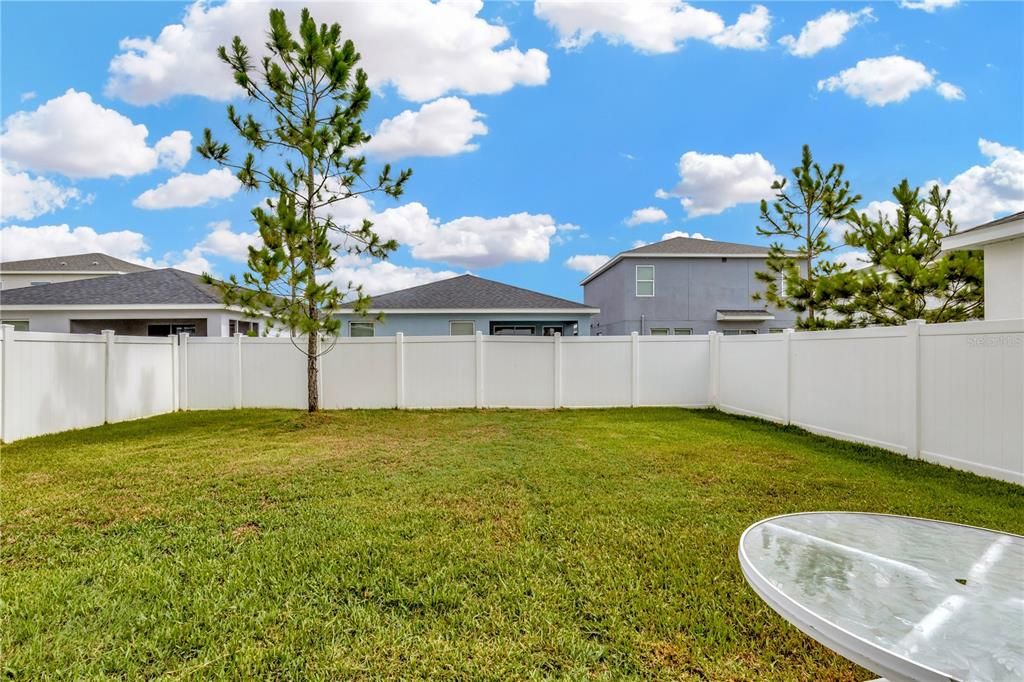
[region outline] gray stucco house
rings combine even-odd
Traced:
[[[342,336],[391,336],[398,332],[411,336],[473,335],[478,331],[488,335],[586,335],[590,334],[591,318],[600,311],[591,306],[467,274],[372,297],[367,315],[342,313]],[[383,319],[377,320],[378,314],[383,314]]]
[[[712,330],[728,334],[750,334],[780,331],[795,326],[795,314],[753,302],[752,295],[765,287],[753,274],[765,268],[769,249],[765,247],[684,237],[677,237],[620,253],[582,280],[585,304],[601,310],[592,320],[591,333],[597,335],[618,335],[638,332],[643,335],[675,335],[704,334]]]

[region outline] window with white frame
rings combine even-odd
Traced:
[[[14,331],[29,331],[29,322],[26,320],[1,320],[0,324],[6,325],[10,325],[14,327]]]
[[[692,328],[673,328],[673,335],[692,335]]]
[[[636,296],[641,297],[653,297],[655,294],[655,266],[651,265],[638,265],[636,268]]]
[[[753,329],[727,329],[722,331],[722,335],[757,335],[757,330]]]
[[[666,336],[671,334],[669,328],[650,328],[650,335],[655,336]]]
[[[465,335],[475,335],[475,322],[471,320],[450,320],[450,336]]]
[[[229,320],[229,335],[233,336],[237,333],[253,336],[259,336],[259,323],[252,321],[231,319],[233,320]]]
[[[349,331],[350,337],[374,337],[375,333],[374,324],[373,322],[349,322]]]

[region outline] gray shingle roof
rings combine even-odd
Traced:
[[[623,254],[675,254],[682,255],[693,254],[697,255],[706,254],[768,254],[768,247],[685,237],[676,237],[647,245],[623,252]]]
[[[485,279],[469,274],[372,297],[370,308],[375,309],[443,309],[447,310],[494,309],[528,310],[535,309],[590,309],[580,303]]]
[[[39,272],[85,272],[89,271],[131,273],[151,270],[152,269],[98,252],[91,253],[4,262],[0,263],[0,271],[16,272],[20,271]]]
[[[183,305],[221,303],[222,298],[216,288],[202,282],[200,276],[171,268],[167,268],[48,284],[6,290],[0,293],[0,306],[13,305],[157,305],[179,304]]]

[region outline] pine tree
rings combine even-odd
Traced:
[[[833,221],[841,220],[862,198],[850,192],[848,181],[843,180],[844,165],[834,163],[826,173],[813,159],[809,146],[803,145],[801,165],[793,169],[793,189],[789,191],[785,177],[774,182],[775,201],[762,200],[760,216],[763,225],[757,226],[758,234],[767,237],[781,237],[797,244],[795,256],[778,241],[772,242],[766,263],[767,271],[759,271],[754,275],[766,285],[764,293],[754,294],[754,300],[765,300],[782,309],[797,312],[797,327],[803,329],[818,329],[834,327],[842,323],[828,314],[836,300],[846,295],[845,267],[823,257],[837,248],[829,241],[829,229]]]
[[[850,230],[846,234],[846,244],[865,250],[871,266],[853,273],[853,287],[850,298],[835,308],[854,326],[903,324],[910,319],[922,319],[930,323],[962,321],[983,317],[983,260],[981,251],[961,251],[941,253],[941,238],[956,233],[957,227],[948,208],[950,191],[943,193],[934,184],[925,198],[920,198],[920,188],[912,188],[905,179],[891,191],[898,205],[895,221],[881,213],[873,217],[865,213],[852,212],[849,217]]]
[[[380,239],[367,219],[356,225],[338,225],[331,216],[331,206],[357,196],[378,192],[399,198],[412,170],[402,170],[395,177],[387,164],[374,179],[367,180],[366,161],[358,149],[371,138],[360,126],[371,97],[366,74],[358,65],[360,56],[351,40],[341,41],[340,25],[317,25],[306,8],[302,10],[297,39],[289,30],[282,10],[270,10],[267,54],[255,65],[246,46],[237,35],[229,48],[219,47],[218,54],[258,112],[240,115],[232,104],[227,107],[227,118],[249,149],[243,160],[231,159],[229,145],[215,141],[209,128],[196,152],[222,166],[233,169],[245,189],[265,188],[276,197],[251,211],[263,244],[249,249],[248,268],[240,282],[235,276],[219,284],[226,304],[241,306],[248,314],[268,316],[271,325],[284,326],[292,336],[307,335],[305,349],[295,345],[307,355],[308,410],[314,413],[319,407],[318,378],[322,336],[335,337],[341,328],[337,315],[348,296],[356,312],[365,312],[370,302],[361,289],[350,284],[343,292],[329,278],[340,250],[384,259],[398,246],[395,241]]]

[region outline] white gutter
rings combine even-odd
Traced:
[[[10,311],[14,312],[33,311],[53,312],[62,311],[103,311],[107,310],[118,311],[184,310],[224,310],[244,312],[242,308],[237,306],[225,306],[221,304],[210,303],[204,304],[115,304],[106,305],[98,304],[20,304],[4,305],[0,299],[0,311]]]
[[[969,249],[976,249],[995,242],[1006,241],[1018,238],[1024,237],[1024,218],[993,226],[976,228],[953,234],[942,239],[942,252]]]

